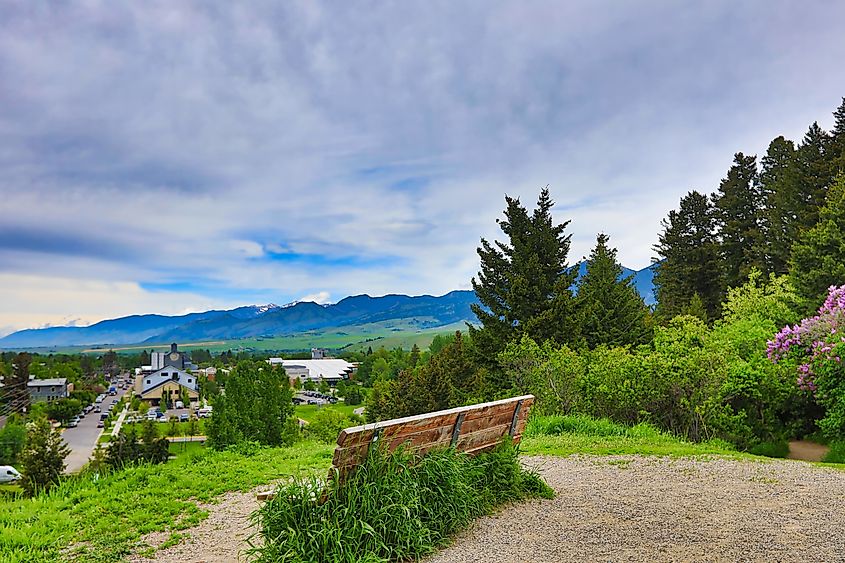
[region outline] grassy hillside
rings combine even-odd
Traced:
[[[466,329],[466,325],[462,322],[431,328],[420,329],[416,323],[406,319],[396,321],[387,321],[349,327],[324,329],[295,334],[279,336],[188,342],[179,342],[179,348],[189,351],[193,349],[208,349],[215,353],[230,350],[263,353],[308,351],[312,348],[326,348],[332,350],[365,350],[370,346],[374,349],[383,346],[389,349],[399,347],[409,350],[415,344],[422,349],[427,349],[436,334],[447,334]],[[144,350],[167,351],[169,348],[170,342],[157,344],[143,343],[117,346],[33,348],[29,351],[44,353],[83,353],[98,354],[110,349],[126,354],[134,354]]]

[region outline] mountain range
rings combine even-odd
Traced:
[[[71,346],[115,345],[220,340],[267,336],[279,336],[323,329],[346,327],[389,321],[410,320],[418,328],[433,328],[463,321],[476,321],[470,306],[478,301],[473,291],[454,291],[441,296],[423,296],[389,295],[375,298],[367,295],[349,296],[334,304],[322,305],[311,302],[298,302],[283,306],[272,305],[246,306],[228,310],[215,310],[178,316],[150,315],[136,315],[102,321],[86,327],[54,327],[21,330],[0,339],[0,348],[25,348]],[[624,268],[623,277],[633,276],[632,282],[648,305],[655,303],[653,291],[653,265],[638,271]],[[582,262],[579,266],[579,279],[587,269]]]

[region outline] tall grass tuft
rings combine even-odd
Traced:
[[[261,562],[319,561],[324,562],[376,562],[414,559],[431,552],[446,543],[449,535],[466,526],[476,517],[490,513],[498,504],[533,497],[551,498],[553,493],[537,474],[526,470],[519,464],[516,447],[504,443],[492,452],[473,457],[452,450],[436,451],[421,457],[400,450],[387,455],[375,450],[364,464],[342,482],[308,479],[293,481],[280,487],[275,497],[254,514],[264,543],[251,551]]]

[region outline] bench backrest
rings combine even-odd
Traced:
[[[344,429],[339,434],[333,460],[333,466],[340,474],[344,474],[364,461],[370,448],[377,444],[389,452],[404,444],[410,451],[422,454],[436,448],[454,447],[458,451],[474,454],[494,448],[506,436],[511,436],[515,444],[520,441],[530,409],[534,401],[532,394],[512,398],[396,419]]]

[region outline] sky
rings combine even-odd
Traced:
[[[532,207],[542,186],[550,186],[557,221],[571,220],[571,263],[588,254],[598,232],[608,233],[623,265],[637,270],[650,264],[661,220],[688,190],[715,191],[737,151],[760,155],[777,134],[798,140],[814,120],[827,129],[845,92],[845,2],[795,2],[559,1],[257,2],[87,1],[50,2],[11,0],[0,7],[0,335],[26,327],[88,324],[102,319],[137,313],[181,314],[192,311],[298,300],[333,302],[353,294],[438,294],[471,287],[480,237],[495,239],[506,193]]]

